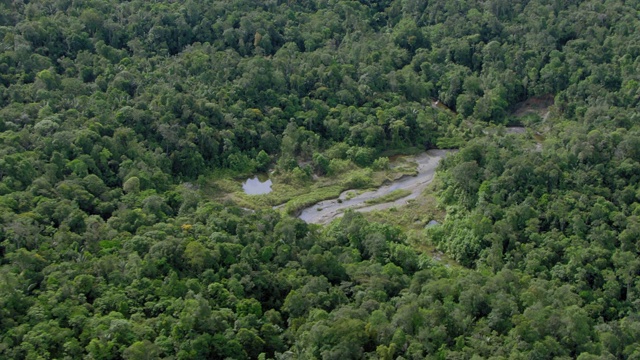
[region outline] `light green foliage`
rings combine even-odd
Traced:
[[[397,189],[383,196],[373,199],[365,201],[366,204],[373,205],[383,203],[391,202],[402,198],[407,196],[411,194],[411,190],[401,189]]]
[[[313,157],[313,163],[314,169],[318,174],[323,175],[327,174],[329,171],[330,161],[327,157],[322,154],[315,153]]]
[[[389,158],[387,157],[380,157],[373,162],[372,167],[375,170],[388,170],[389,168]]]
[[[129,178],[123,185],[123,191],[126,193],[136,193],[140,191],[140,180],[139,178],[134,176],[134,177]]]

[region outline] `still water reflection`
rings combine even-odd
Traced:
[[[246,180],[242,185],[244,192],[249,195],[253,195],[266,194],[272,191],[271,187],[272,181],[266,176],[255,176]]]

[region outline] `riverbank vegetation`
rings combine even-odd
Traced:
[[[424,242],[424,228],[430,221],[434,220],[441,223],[445,217],[445,207],[439,204],[436,194],[440,182],[436,179],[434,183],[430,184],[416,199],[409,200],[406,205],[395,207],[380,211],[374,211],[363,214],[367,220],[380,223],[384,223],[400,227],[407,233],[410,238],[412,233],[417,236],[420,242]]]
[[[321,176],[314,175],[312,168],[308,167],[300,171],[283,172],[279,170],[272,172],[270,176],[274,183],[270,193],[259,195],[247,195],[241,188],[238,179],[231,178],[221,179],[206,183],[204,186],[214,190],[208,192],[214,198],[228,200],[241,207],[255,210],[275,207],[282,210],[287,214],[293,215],[305,208],[324,200],[338,198],[341,193],[348,190],[364,190],[378,187],[385,183],[390,182],[402,177],[416,175],[416,163],[409,160],[401,159],[390,166],[388,158],[382,157],[375,160],[371,167],[360,168],[349,160],[330,161],[329,171]]]
[[[557,1],[345,0],[263,1],[95,1],[0,1],[0,359],[364,359],[525,358],[632,359],[640,357],[640,228],[638,224],[640,163],[638,116],[640,101],[640,5],[633,1],[613,0]],[[431,197],[415,200],[408,208],[365,215],[349,211],[327,226],[312,225],[268,207],[288,201],[286,213],[349,188],[364,188],[383,181],[388,170],[394,154],[433,148],[459,148],[459,152],[443,161]],[[273,195],[250,197],[240,194],[236,176],[276,170]],[[527,125],[524,135],[486,129],[507,124]],[[433,257],[433,248],[454,260],[454,264]],[[434,218],[442,224],[423,229]]]
[[[403,198],[411,194],[411,190],[399,189],[398,190],[394,190],[385,195],[378,198],[372,199],[365,201],[365,204],[369,205],[373,205],[390,202]]]

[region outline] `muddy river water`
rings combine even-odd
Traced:
[[[437,167],[441,159],[455,150],[438,150],[434,149],[414,156],[406,156],[405,160],[416,164],[417,175],[413,176],[404,176],[388,183],[376,189],[360,193],[356,190],[346,190],[337,198],[323,201],[303,209],[299,212],[298,217],[308,223],[326,224],[337,218],[342,217],[347,208],[360,212],[367,212],[377,210],[382,210],[405,205],[411,200],[417,198],[432,181]],[[271,182],[254,178],[249,180],[243,184],[246,194],[261,194],[268,193],[271,189]],[[397,190],[402,190],[403,197],[387,201],[380,198]],[[524,134],[527,130],[523,127],[506,127],[506,134]],[[283,204],[273,207],[277,209],[285,206]],[[538,143],[536,149],[540,150],[541,144]]]
[[[333,220],[342,216],[345,210],[350,209],[361,212],[366,212],[376,210],[381,210],[404,205],[409,201],[418,197],[427,186],[432,182],[438,163],[450,150],[430,150],[419,155],[407,158],[417,164],[417,176],[405,176],[388,184],[382,186],[375,190],[364,192],[354,196],[350,196],[355,190],[348,190],[344,192],[336,199],[326,200],[304,209],[299,213],[299,218],[308,223],[325,224]],[[396,200],[373,205],[369,205],[371,201],[395,191],[400,190],[409,191],[408,195]]]

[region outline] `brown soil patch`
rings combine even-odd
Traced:
[[[533,97],[528,99],[515,105],[514,108],[513,115],[516,117],[521,117],[533,113],[537,114],[543,118],[548,111],[548,108],[554,104],[554,99],[553,95],[543,95],[545,96]]]

